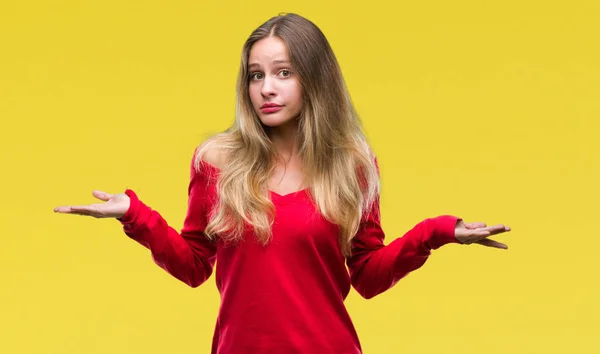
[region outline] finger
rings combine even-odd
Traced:
[[[79,207],[75,206],[61,206],[54,208],[54,212],[65,213],[70,213],[82,211],[84,207],[82,206]]]
[[[486,223],[480,222],[472,222],[474,223],[469,223],[465,224],[466,228],[469,229],[485,228],[487,226]]]
[[[70,207],[66,206],[59,206],[57,207],[56,207],[52,210],[55,212],[63,213],[68,212],[70,211]]]
[[[491,235],[497,234],[510,231],[512,229],[511,228],[502,224],[497,224],[499,225],[495,225],[488,227],[484,228],[483,230],[489,231]]]
[[[488,239],[483,239],[475,242],[484,246],[502,249],[508,249],[508,247],[507,245],[494,240]]]
[[[96,217],[101,214],[97,209],[97,205],[88,205],[84,206],[72,206],[70,207],[71,211],[71,213],[75,213],[83,215],[87,215]]]
[[[87,208],[82,208],[67,206],[65,206],[55,207],[54,212],[69,214],[84,215],[92,215],[90,210],[85,209]]]
[[[101,200],[106,201],[110,200],[113,196],[113,195],[102,191],[96,190],[95,189],[92,193],[93,196]]]
[[[69,213],[72,214],[84,216],[94,216],[91,211],[85,210],[73,210],[73,211]]]
[[[480,239],[485,238],[492,235],[492,233],[488,230],[484,228],[482,229],[474,229],[466,231],[465,231],[467,236],[471,238],[475,238],[476,240]]]

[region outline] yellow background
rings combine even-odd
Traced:
[[[346,1],[110,1],[5,1],[0,6],[0,96],[1,138],[0,347],[1,353],[209,353],[219,300],[212,276],[202,287],[192,290],[153,264],[148,251],[126,237],[116,221],[52,213],[55,205],[93,203],[92,189],[120,192],[130,187],[179,230],[185,213],[189,163],[194,147],[208,135],[227,128],[233,120],[235,83],[242,44],[253,29],[278,12],[296,12],[314,21],[327,35],[339,59],[353,97],[381,166],[383,223],[389,243],[424,218],[449,213],[468,220],[510,224],[514,231],[496,238],[510,245],[508,251],[475,246],[450,245],[436,251],[425,265],[382,295],[367,301],[353,291],[346,301],[366,353],[600,353],[600,293],[598,247],[600,53],[598,44],[600,9],[597,1],[371,1],[352,4]]]

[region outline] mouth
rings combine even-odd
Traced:
[[[280,105],[273,103],[266,103],[264,104],[260,107],[261,109],[265,108],[269,108],[282,107],[282,105]]]
[[[282,109],[284,107],[281,105],[279,105],[271,103],[266,103],[262,105],[260,109],[262,113],[274,113]]]

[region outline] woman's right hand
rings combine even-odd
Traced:
[[[130,200],[129,196],[123,193],[115,194],[110,194],[102,191],[94,190],[92,193],[93,196],[105,202],[106,203],[100,203],[88,205],[68,206],[61,206],[54,208],[54,212],[69,214],[85,215],[97,218],[122,218],[130,207]]]

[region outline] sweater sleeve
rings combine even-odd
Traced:
[[[216,244],[208,239],[204,233],[208,218],[208,213],[214,193],[207,167],[202,167],[200,171],[196,172],[192,162],[188,195],[188,207],[182,230],[178,232],[169,225],[158,212],[145,205],[132,190],[128,189],[124,192],[130,197],[130,207],[124,216],[120,220],[126,235],[150,250],[154,262],[173,276],[191,287],[197,287],[206,281],[212,273],[216,257]]]
[[[426,261],[433,250],[449,243],[460,243],[455,237],[455,227],[460,218],[448,215],[443,215],[423,220],[402,236],[394,240],[388,246],[384,245],[385,234],[381,226],[380,203],[379,196],[372,205],[371,210],[363,216],[359,229],[352,241],[352,255],[346,261],[350,274],[352,285],[362,297],[369,299],[389,289],[409,273],[421,267]]]

